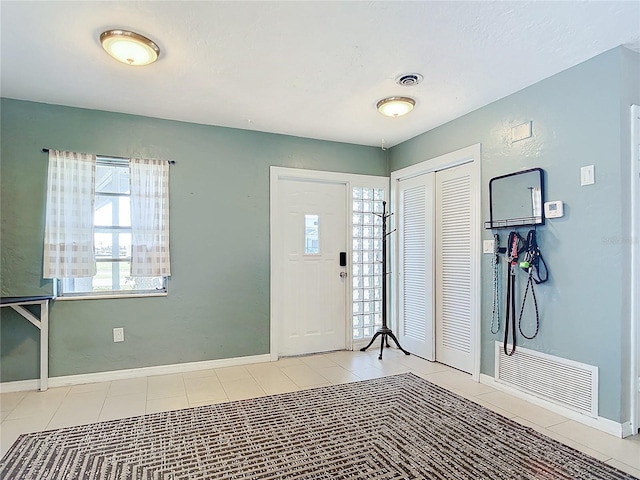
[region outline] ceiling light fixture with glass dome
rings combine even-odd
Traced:
[[[402,116],[410,112],[415,107],[415,100],[408,97],[388,97],[377,102],[377,110],[383,115],[394,118]]]
[[[116,60],[131,66],[143,66],[148,65],[156,61],[160,55],[160,50],[156,43],[140,34],[134,32],[123,30],[115,29],[103,32],[100,36],[100,41],[105,51]]]

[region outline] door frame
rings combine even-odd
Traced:
[[[631,316],[630,321],[631,362],[630,369],[630,410],[631,435],[637,434],[640,427],[640,289],[640,222],[637,218],[640,214],[638,207],[640,199],[640,105],[631,105],[631,138],[630,175],[631,181],[630,190],[630,257],[631,261],[630,284],[630,312]]]
[[[472,295],[472,311],[474,315],[474,321],[472,325],[472,336],[471,340],[474,350],[472,377],[476,382],[480,380],[481,336],[481,249],[481,216],[482,212],[481,203],[481,144],[478,143],[395,171],[391,173],[391,209],[393,224],[392,229],[396,228],[397,208],[399,204],[399,182],[423,174],[444,170],[468,163],[474,163],[474,178],[473,193],[475,204],[473,211],[473,219],[476,226],[472,240],[472,259],[471,270],[473,290]],[[398,311],[399,305],[398,298],[399,281],[397,273],[393,273],[393,287],[391,291],[391,307],[393,312],[392,319],[395,323],[399,313]],[[399,272],[399,246],[397,236],[393,236],[391,252],[391,263],[393,272]]]
[[[347,219],[346,226],[346,239],[347,251],[351,253],[352,221],[351,194],[351,186],[356,186],[380,188],[384,186],[388,190],[389,177],[303,169],[286,167],[270,166],[270,204],[269,208],[270,240],[270,358],[273,362],[278,360],[278,334],[282,309],[280,293],[283,279],[282,265],[283,261],[281,249],[275,247],[281,244],[281,236],[284,231],[279,210],[275,207],[279,206],[281,181],[299,181],[333,183],[346,185],[345,206]],[[345,327],[345,345],[348,350],[353,348],[353,337],[351,329],[351,311],[352,297],[350,288],[345,288],[345,302],[346,306],[344,323]],[[348,253],[347,260],[348,283],[351,279],[352,265],[352,254]]]

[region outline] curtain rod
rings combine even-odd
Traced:
[[[103,155],[96,154],[97,157],[109,158],[120,159],[125,157],[118,157]],[[168,160],[167,162],[171,165],[177,164],[176,163],[176,161],[174,160]],[[44,153],[48,153],[50,149],[48,148],[42,148],[42,152]]]

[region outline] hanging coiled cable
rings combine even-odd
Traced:
[[[528,273],[528,278],[518,320],[518,327],[522,336],[527,339],[532,339],[536,337],[539,331],[540,321],[537,300],[535,294],[534,284],[540,284],[548,281],[548,269],[539,249],[536,237],[536,231],[532,229],[528,233],[525,242],[525,252],[523,260],[519,266]],[[529,291],[531,291],[535,312],[536,328],[532,336],[526,335],[522,329],[522,318]],[[540,266],[543,265],[544,276],[540,275]]]
[[[539,315],[537,302],[533,285],[534,281],[533,282],[532,268],[529,268],[528,279],[522,303],[518,320],[518,328],[522,336],[527,339],[533,339],[537,336],[539,329]],[[535,314],[536,326],[535,331],[532,336],[528,336],[523,332],[522,327],[522,318],[529,289],[531,293],[535,310]]]
[[[493,292],[492,313],[490,330],[493,335],[497,334],[500,329],[499,289],[500,264],[499,253],[499,235],[494,233],[494,254],[491,260],[491,264],[493,275]]]

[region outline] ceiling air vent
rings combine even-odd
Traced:
[[[396,83],[403,86],[413,86],[419,84],[423,79],[423,75],[416,73],[411,73],[409,74],[405,74],[400,76],[396,78]]]

